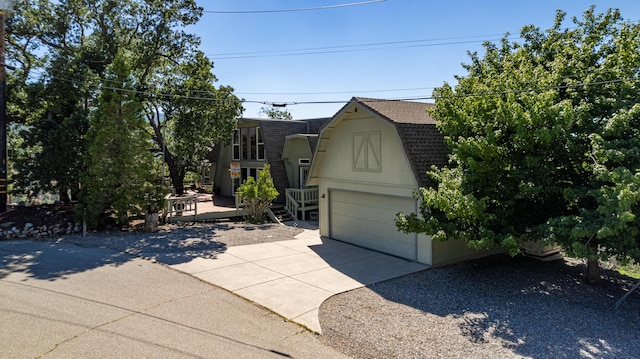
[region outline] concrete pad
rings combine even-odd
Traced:
[[[272,281],[249,287],[236,291],[237,294],[271,309],[287,318],[294,318],[319,307],[325,299],[332,295],[332,293],[324,290],[291,278],[286,277]]]
[[[295,250],[272,243],[265,243],[233,247],[228,248],[225,254],[229,254],[247,261],[256,261],[271,258],[290,255],[300,253]]]
[[[318,257],[305,253],[296,254],[256,261],[254,263],[268,269],[282,274],[287,276],[291,276],[312,271],[329,267],[329,265],[325,261]]]
[[[296,322],[303,325],[313,331],[321,334],[321,326],[319,320],[319,308],[314,309],[297,317],[291,319]]]
[[[395,278],[429,268],[429,266],[423,264],[407,261],[403,259],[382,254],[379,255],[343,264],[335,267],[343,273],[366,273],[374,276],[377,278],[376,282]],[[370,284],[374,282],[369,282]]]
[[[292,249],[299,252],[313,252],[312,247],[322,244],[319,238],[314,239],[302,239],[290,240],[286,241],[274,242],[274,244],[284,247]]]
[[[343,273],[342,273],[336,268],[327,267],[320,270],[313,271],[296,275],[291,278],[301,281],[335,294],[362,287],[367,283],[377,280],[377,276],[367,276],[366,273],[362,273],[359,280]]]
[[[183,271],[210,283],[217,285],[267,308],[320,334],[321,330],[318,318],[318,310],[323,301],[335,294],[429,268],[427,266],[334,240],[320,237],[317,229],[305,229],[296,239],[251,245],[231,247],[214,258],[200,258],[181,263],[171,265],[172,268]]]
[[[169,265],[173,269],[186,273],[191,274],[203,272],[214,269],[216,269],[239,264],[247,262],[235,256],[227,255],[219,255],[215,258],[204,258],[196,257],[187,262],[177,264]],[[161,257],[157,257],[156,260],[164,263]]]
[[[267,269],[256,264],[248,262],[238,264],[193,274],[195,277],[219,286],[228,290],[233,291],[263,283],[267,283],[280,278],[284,278],[284,275]]]
[[[323,244],[310,247],[313,253],[323,259],[331,266],[335,266],[347,263],[350,263],[381,255],[380,253],[369,250],[348,244],[332,240],[326,240]]]
[[[304,232],[300,233],[293,238],[300,239],[309,239],[317,241],[320,241],[320,238],[319,229],[305,229]]]

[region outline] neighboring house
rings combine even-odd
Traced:
[[[418,187],[429,186],[427,172],[432,165],[441,166],[447,163],[448,150],[436,126],[436,121],[425,111],[431,104],[402,101],[361,98],[353,98],[320,129],[316,150],[307,185],[318,186],[319,196],[319,217],[320,235],[354,244],[434,266],[444,265],[468,258],[481,256],[489,253],[470,249],[461,241],[434,242],[429,236],[397,232],[394,220],[398,212],[417,213],[420,203],[412,196]]]
[[[285,203],[287,189],[298,189],[303,188],[316,144],[317,134],[322,125],[329,118],[322,118],[302,120],[283,120],[248,118],[243,118],[238,120],[237,128],[234,132],[230,143],[221,143],[217,145],[208,157],[208,165],[211,173],[210,177],[215,193],[227,196],[233,196],[240,184],[250,176],[256,178],[259,170],[267,163],[271,166],[271,174],[276,188],[280,194],[276,202]],[[231,178],[230,167],[232,163],[239,165],[241,175],[237,178]]]

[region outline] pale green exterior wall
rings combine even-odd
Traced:
[[[349,191],[359,192],[363,195],[374,194],[404,198],[412,198],[418,184],[398,134],[393,124],[372,114],[359,106],[354,106],[340,116],[331,121],[321,133],[313,164],[311,176],[311,184],[317,184],[319,188],[319,227],[321,236],[331,237],[330,192]],[[429,235],[417,235],[416,261],[436,267],[446,265],[461,261],[502,252],[500,249],[493,251],[471,249],[462,240],[451,240],[443,242],[432,241]],[[364,133],[380,133],[380,170],[364,171],[354,170],[354,136]],[[418,204],[415,200],[414,212],[418,212]],[[358,107],[358,112],[353,111]]]
[[[285,143],[285,149],[283,152],[283,158],[289,183],[292,188],[298,188],[299,186],[300,167],[299,162],[300,159],[312,159],[313,155],[309,146],[309,142],[307,138],[300,137],[298,138],[287,139]],[[309,165],[305,166],[309,168]]]
[[[345,113],[341,118],[333,122],[334,128],[328,127],[323,133],[319,142],[316,157],[321,152],[322,160],[314,163],[313,173],[319,174],[318,180],[320,201],[319,208],[319,229],[322,236],[330,236],[329,192],[333,189],[370,193],[406,198],[412,198],[414,191],[418,185],[394,125],[361,109],[357,112]],[[364,133],[380,133],[380,170],[354,170],[354,138]],[[417,251],[417,261],[427,264],[432,264],[431,239],[427,236],[418,236]],[[413,210],[417,212],[417,202]]]
[[[482,250],[470,248],[463,240],[457,239],[450,239],[444,242],[436,241],[432,242],[433,259],[432,266],[435,267],[447,265],[466,260],[474,259],[500,253],[504,253],[504,250],[499,248],[494,250]]]

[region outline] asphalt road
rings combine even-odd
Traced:
[[[83,248],[68,244],[25,241],[0,241],[0,358],[121,358],[125,357],[202,358],[344,358],[341,354],[321,343],[315,335],[258,306],[217,287],[212,286],[190,276],[151,262],[107,249]]]

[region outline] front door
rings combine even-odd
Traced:
[[[306,188],[306,184],[309,174],[310,167],[308,166],[301,166],[299,170],[299,188]]]

